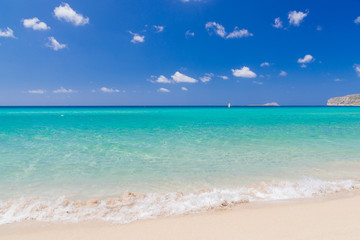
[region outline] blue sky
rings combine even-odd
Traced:
[[[360,27],[360,1],[352,0],[336,1],[279,1],[181,0],[151,0],[147,1],[125,0],[80,1],[76,0],[61,1],[51,0],[1,0],[0,8],[0,105],[224,105],[230,102],[235,105],[262,104],[275,101],[281,105],[324,105],[329,97],[360,93]]]

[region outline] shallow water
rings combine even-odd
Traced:
[[[113,198],[121,211],[111,210],[98,211],[102,218],[126,222],[159,214],[160,209],[167,209],[163,216],[213,207],[225,201],[234,202],[309,197],[317,194],[357,188],[359,183],[360,157],[360,108],[352,107],[241,107],[237,108],[199,107],[139,107],[45,108],[0,108],[0,223],[19,221],[29,218],[41,220],[54,220],[57,213],[59,219],[66,220],[86,219],[82,214],[94,212],[86,216],[95,216],[95,209],[101,205],[107,207],[105,199]],[[132,204],[136,209],[124,208],[123,194],[127,191],[143,194],[134,196],[130,194]],[[134,218],[122,221],[119,216],[135,210]],[[88,206],[71,214],[70,207],[77,205]],[[96,204],[89,204],[89,199],[99,199]],[[210,189],[206,193],[198,194],[201,189]],[[50,216],[44,218],[46,210]]]

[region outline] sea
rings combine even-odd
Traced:
[[[0,225],[26,221],[57,222],[75,222],[97,220],[120,224],[166,216],[199,213],[246,203],[310,198],[343,192],[353,192],[360,187],[360,108],[356,107],[144,107],[0,107]]]

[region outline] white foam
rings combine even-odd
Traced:
[[[326,181],[310,178],[305,178],[296,182],[283,181],[278,183],[274,182],[245,187],[241,187],[236,189],[220,189],[204,190],[185,194],[181,193],[151,194],[139,194],[127,193],[121,198],[115,199],[84,201],[68,201],[64,196],[56,199],[32,198],[22,198],[5,201],[0,201],[0,224],[6,224],[28,220],[47,221],[56,221],[75,222],[89,220],[97,220],[110,221],[116,223],[127,223],[141,219],[146,219],[155,218],[161,216],[167,216],[191,213],[203,212],[211,209],[248,202],[265,201],[288,199],[308,198],[320,195],[330,194],[341,191],[350,191],[354,189],[360,189],[360,181],[354,180]]]

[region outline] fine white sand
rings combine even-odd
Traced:
[[[164,218],[154,220],[140,221],[123,225],[119,225],[101,222],[75,223],[71,224],[27,222],[0,226],[0,239],[13,240],[47,240],[64,239],[68,240],[117,239],[180,239],[242,239],[251,240],[255,239],[268,240],[297,240],[301,239],[312,240],[360,240],[360,196],[354,197],[310,202],[306,201],[284,204],[274,204],[259,206],[247,204],[227,210],[211,212],[203,214]]]

